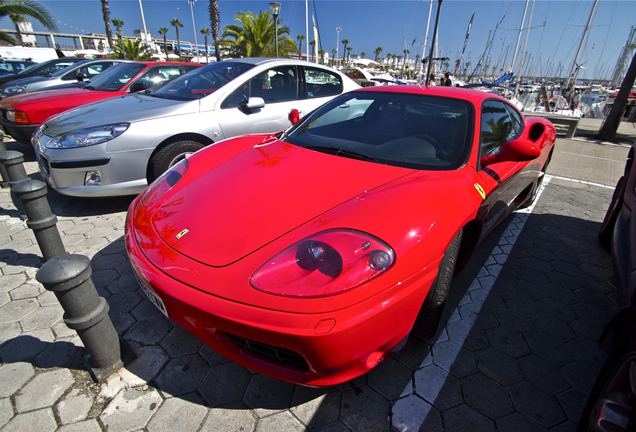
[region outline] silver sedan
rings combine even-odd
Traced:
[[[32,141],[42,174],[53,188],[66,196],[99,197],[138,194],[151,182],[177,162],[203,147],[237,135],[278,132],[290,126],[289,115],[292,110],[297,109],[301,117],[338,95],[359,87],[354,81],[334,69],[313,63],[287,59],[246,58],[217,62],[188,73],[150,94],[133,94],[83,106],[66,112],[43,123],[33,135]]]

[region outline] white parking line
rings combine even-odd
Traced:
[[[618,160],[614,159],[597,157],[593,156],[580,154],[571,152],[559,152],[562,154],[572,155],[582,157],[591,158],[601,160],[616,162],[624,164],[626,162],[623,160]]]
[[[491,254],[446,324],[443,330],[435,341],[431,350],[415,373],[414,379],[403,391],[401,397],[392,408],[392,426],[400,432],[418,431],[424,421],[450,373],[450,369],[473,326],[490,291],[515,244],[534,206],[553,177],[546,175],[533,205],[526,209],[517,211]],[[448,336],[448,330],[452,327],[453,341]]]

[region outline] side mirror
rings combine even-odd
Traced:
[[[83,73],[79,73],[76,78],[78,82],[83,82],[87,77],[87,75]]]
[[[138,81],[134,83],[133,83],[130,88],[130,93],[134,93],[145,90],[148,88],[146,82]]]
[[[487,166],[495,163],[507,161],[518,162],[528,161],[537,158],[541,154],[541,150],[537,145],[530,141],[522,139],[518,139],[510,141],[503,146],[499,153],[495,154],[496,155],[485,156],[480,159],[481,166]]]
[[[292,109],[289,114],[288,117],[289,120],[292,125],[298,123],[300,120],[300,114],[298,110],[296,109]]]
[[[264,108],[265,104],[264,99],[260,97],[250,97],[249,100],[243,100],[238,106],[240,110],[246,113],[252,113],[256,109]]]

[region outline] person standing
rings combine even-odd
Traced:
[[[450,78],[450,74],[447,72],[444,77],[444,84],[442,85],[448,86],[452,86],[452,82]]]
[[[435,77],[433,73],[431,73],[429,77],[428,84],[426,84],[430,86],[434,86],[436,85],[435,81]]]

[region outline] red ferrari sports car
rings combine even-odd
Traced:
[[[226,140],[200,150],[171,168],[147,188],[130,206],[126,226],[126,245],[133,268],[146,294],[166,315],[226,357],[253,370],[285,381],[312,386],[335,385],[365,373],[403,347],[417,319],[417,328],[429,337],[435,334],[453,273],[461,270],[480,241],[511,212],[534,201],[556,139],[553,125],[543,118],[526,118],[508,101],[489,93],[447,87],[387,86],[362,89],[342,94],[299,121],[292,111],[289,118],[296,123],[280,134],[252,135]]]

